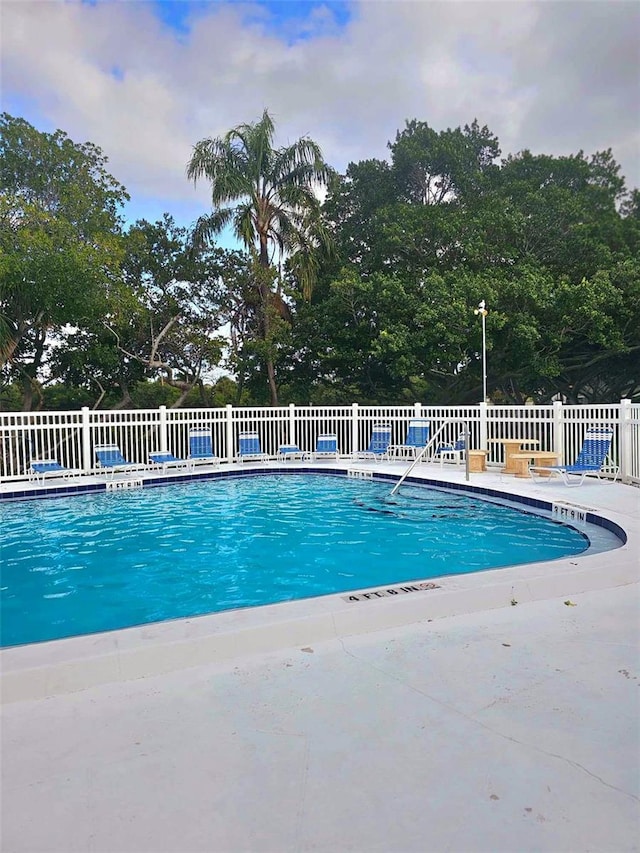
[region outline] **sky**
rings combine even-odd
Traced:
[[[128,189],[131,199],[123,213],[129,222],[141,217],[155,222],[166,211],[185,226],[210,209],[206,182],[195,187],[184,175],[193,145],[202,138],[219,136],[238,124],[258,120],[266,107],[276,122],[276,145],[284,145],[308,135],[321,145],[327,163],[343,173],[350,161],[389,157],[387,145],[411,118],[426,122],[437,131],[478,121],[499,137],[503,156],[527,149],[536,154],[568,155],[611,148],[629,187],[640,187],[640,4],[634,0],[503,2],[440,0],[344,0],[259,0],[253,3],[219,0],[0,0],[1,96],[3,111],[25,118],[41,131],[64,130],[74,142],[92,141],[107,155],[109,172]]]

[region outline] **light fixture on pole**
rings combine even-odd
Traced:
[[[475,316],[481,315],[482,323],[482,361],[483,383],[483,402],[487,403],[487,377],[486,354],[486,316],[488,312],[486,308],[485,300],[482,300],[474,311]]]

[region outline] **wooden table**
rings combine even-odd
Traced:
[[[504,439],[493,439],[492,442],[496,443],[500,443],[504,446],[505,466],[502,470],[502,473],[509,474],[516,474],[517,469],[515,464],[512,460],[514,455],[523,451],[523,447],[527,446],[531,446],[535,447],[539,445],[539,441],[531,439],[506,438]]]
[[[534,450],[517,453],[512,453],[510,458],[515,468],[515,476],[521,478],[528,478],[530,475],[529,470],[529,466],[532,461],[536,463],[536,468],[550,467],[557,463],[558,455],[554,453],[546,451],[532,451]],[[551,476],[551,472],[548,474],[538,469],[537,472],[540,476]]]

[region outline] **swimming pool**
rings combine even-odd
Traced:
[[[391,501],[388,483],[309,474],[298,476],[275,474],[173,485],[160,488],[5,504],[3,512],[3,553],[1,642],[5,647],[238,608],[546,560],[583,552],[590,544],[585,533],[538,515],[446,490],[407,486]]]

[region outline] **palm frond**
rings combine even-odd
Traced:
[[[257,238],[257,234],[254,210],[252,205],[248,202],[236,207],[233,215],[234,232],[240,241],[241,240],[248,249],[255,245]]]
[[[278,151],[273,166],[273,177],[276,184],[284,180],[291,182],[293,176],[300,182],[317,183],[323,185],[327,183],[331,171],[324,162],[320,148],[313,140],[302,138],[296,142]]]
[[[222,153],[223,145],[221,139],[215,139],[207,138],[200,141],[194,145],[192,155],[186,169],[187,177],[195,183],[200,178],[204,177],[213,180],[213,173],[215,170],[215,165]]]
[[[316,195],[312,187],[292,183],[283,185],[279,188],[278,195],[282,204],[286,205],[304,212],[319,212],[320,208],[320,202]]]
[[[313,292],[320,265],[320,257],[315,247],[305,244],[300,247],[289,259],[289,267],[292,273],[299,283],[303,297],[306,301],[310,300]]]
[[[192,232],[191,242],[195,249],[201,248],[211,242],[212,238],[222,230],[232,218],[235,211],[231,208],[223,208],[217,210],[210,214],[204,215],[198,218]]]

